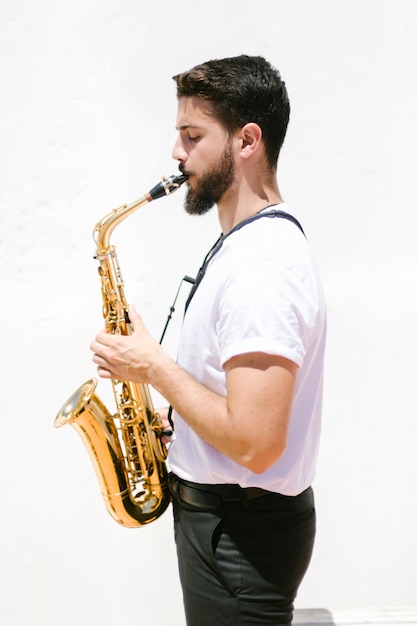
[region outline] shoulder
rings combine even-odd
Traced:
[[[309,263],[310,251],[308,242],[303,232],[298,225],[297,218],[287,205],[283,204],[271,207],[253,217],[251,221],[244,224],[225,238],[222,248],[218,256],[219,263],[227,265],[229,272],[247,271],[248,263],[258,267],[265,263],[267,269],[273,265],[276,271],[285,267],[297,268],[296,273]]]

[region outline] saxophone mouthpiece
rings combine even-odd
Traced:
[[[148,192],[148,194],[152,200],[158,199],[166,195],[169,195],[177,190],[188,178],[188,176],[184,174],[179,175],[172,175],[167,179],[163,178],[161,182],[160,182]]]

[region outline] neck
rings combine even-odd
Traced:
[[[257,213],[267,206],[283,203],[276,179],[275,177],[267,182],[257,181],[257,184],[248,184],[248,180],[244,179],[235,182],[230,189],[221,199],[218,204],[218,216],[223,235],[226,235],[239,223],[245,219]]]

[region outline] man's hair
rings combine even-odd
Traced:
[[[275,168],[286,133],[290,112],[290,104],[285,84],[278,71],[262,57],[242,55],[235,57],[208,61],[173,77],[177,85],[177,96],[197,96],[213,103],[213,114],[231,135],[247,123],[254,122],[261,127],[267,160],[270,167]]]

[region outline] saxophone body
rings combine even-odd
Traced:
[[[95,392],[97,380],[93,378],[81,385],[62,407],[54,421],[56,429],[68,423],[78,432],[89,454],[96,472],[107,510],[118,523],[126,527],[137,527],[152,522],[164,513],[170,502],[170,496],[167,467],[165,461],[167,452],[161,438],[163,427],[160,417],[154,410],[148,386],[128,381],[111,380],[117,412],[111,414]],[[118,224],[146,203],[172,193],[188,179],[186,175],[171,177],[158,183],[154,188],[134,203],[122,206],[108,214],[95,226],[94,233],[103,304],[102,308],[106,331],[110,333],[127,335],[132,332],[122,278],[115,248],[110,242],[111,235]]]

